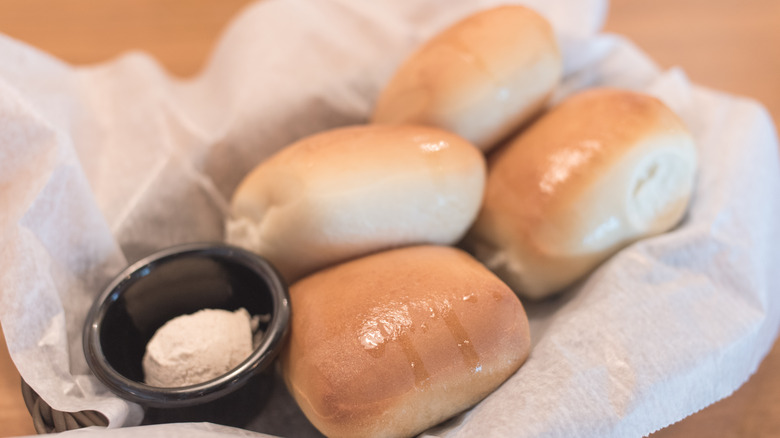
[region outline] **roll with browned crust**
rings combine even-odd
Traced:
[[[393,437],[412,436],[474,405],[496,388],[522,365],[530,352],[529,322],[520,301],[504,283],[465,252],[449,247],[417,246],[383,252],[332,267],[307,277],[292,286],[290,292],[293,311],[290,341],[282,356],[282,369],[290,391],[307,417],[321,432],[330,437]]]
[[[484,151],[488,150],[538,112],[559,82],[562,74],[562,60],[551,26],[541,15],[523,6],[512,5],[494,8],[476,13],[455,24],[434,37],[408,58],[400,67],[379,96],[372,119],[373,123],[417,123],[440,127],[460,135]]]
[[[400,126],[354,126],[319,133],[296,142],[260,164],[242,181],[232,197],[231,214],[226,226],[227,241],[259,253],[271,261],[290,282],[318,269],[352,258],[391,247],[423,243],[452,244],[462,237],[475,218],[482,200],[486,168],[484,157],[475,147],[456,135],[432,127]]]
[[[682,219],[691,196],[697,164],[696,150],[692,136],[681,120],[658,99],[641,93],[614,89],[594,89],[574,95],[544,116],[489,160],[489,172],[484,203],[477,221],[464,242],[465,246],[520,294],[534,298],[543,298],[573,283],[621,248],[638,239],[667,231]]]

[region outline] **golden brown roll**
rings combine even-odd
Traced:
[[[476,222],[463,244],[518,293],[533,298],[542,298],[566,287],[593,269],[617,250],[638,239],[666,231],[679,222],[686,210],[693,187],[697,160],[693,138],[680,119],[658,99],[635,92],[612,89],[594,89],[571,97],[540,119],[489,160],[489,172],[484,203]]]
[[[474,405],[497,387],[521,366],[529,354],[530,344],[528,321],[521,303],[508,287],[467,253],[450,247],[417,246],[387,251],[351,261],[316,273],[294,284],[290,291],[293,312],[290,340],[282,356],[282,367],[288,388],[309,420],[324,434],[331,437],[391,437],[412,436]]]
[[[561,78],[562,60],[551,26],[541,15],[525,7],[515,5],[499,7],[473,14],[435,36],[403,63],[378,98],[372,119],[373,123],[418,123],[440,127],[460,135],[485,151],[512,132],[540,110]]]
[[[271,261],[290,282],[318,269],[355,257],[387,248],[418,243],[452,244],[461,238],[476,217],[484,192],[485,160],[479,150],[458,136],[435,128],[418,126],[356,126],[328,131],[305,138],[289,146],[256,167],[239,185],[231,201],[231,216],[226,225],[226,241],[259,253]]]

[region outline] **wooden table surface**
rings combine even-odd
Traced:
[[[780,125],[780,0],[613,0],[605,30],[628,36],[663,67],[681,66],[694,82],[716,89],[751,97],[763,103],[771,113],[776,125]],[[88,64],[107,60],[126,50],[139,49],[152,53],[172,74],[187,77],[199,70],[227,22],[247,4],[249,0],[73,0],[56,2],[43,0],[0,0],[0,32],[27,42],[74,64]],[[756,374],[732,396],[680,422],[654,434],[652,438],[695,437],[780,437],[780,343],[777,343]],[[4,338],[0,338],[0,437],[34,434],[31,419],[24,406],[19,389],[20,377],[8,355]]]

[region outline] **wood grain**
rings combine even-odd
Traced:
[[[26,408],[22,397],[21,388],[21,379],[8,354],[5,338],[0,327],[0,436],[6,437],[35,434],[31,417]]]
[[[206,60],[223,28],[250,0],[75,0],[61,1],[39,0],[0,0],[0,32],[35,46],[71,63],[81,65],[107,61],[124,52],[132,50],[144,50],[159,60],[175,76],[188,76],[197,72]]]
[[[712,88],[753,98],[765,105],[771,113],[776,126],[780,126],[780,2],[771,0],[656,0],[652,1],[613,0],[611,12],[605,27],[607,31],[627,36],[652,57],[662,67],[680,66],[693,82]],[[780,342],[777,342],[754,376],[733,395],[682,421],[653,434],[651,438],[695,438],[780,437]]]
[[[681,66],[694,83],[735,94],[748,96],[761,102],[770,110],[776,125],[780,125],[780,1],[772,0],[613,0],[605,31],[624,35],[633,41],[663,67]]]
[[[754,98],[768,108],[776,124],[780,124],[780,0],[613,0],[605,30],[628,36],[663,67],[681,66],[694,82],[713,88]],[[175,76],[194,75],[202,67],[226,23],[250,2],[246,0],[74,0],[55,2],[44,0],[0,0],[0,32],[26,42],[73,64],[82,65],[109,60],[128,50],[143,50],[155,57]],[[656,438],[699,437],[780,437],[780,343],[778,343],[749,382],[730,397],[652,436]],[[34,434],[30,417],[23,404],[19,388],[20,378],[9,357],[3,337],[0,347],[0,437]]]

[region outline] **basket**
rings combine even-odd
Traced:
[[[28,411],[32,417],[35,430],[39,434],[44,434],[60,432],[94,426],[107,427],[108,422],[105,416],[95,411],[63,412],[53,409],[22,379],[21,384],[22,395]]]

